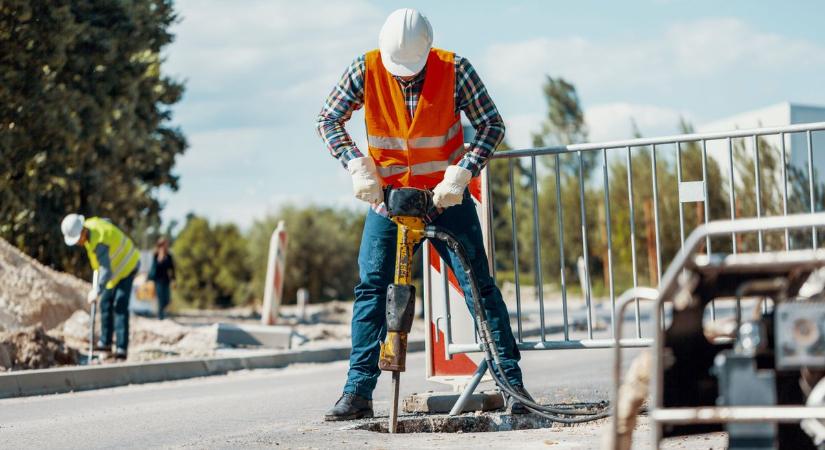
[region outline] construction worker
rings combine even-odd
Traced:
[[[503,121],[479,77],[468,60],[448,51],[431,47],[433,38],[431,25],[425,16],[413,9],[398,9],[388,16],[379,34],[379,48],[356,58],[329,95],[317,120],[318,131],[329,150],[348,170],[351,175],[355,197],[372,205],[366,217],[358,260],[360,281],[355,290],[352,324],[352,347],[348,376],[342,395],[326,416],[325,420],[348,420],[372,416],[372,394],[380,374],[378,366],[380,344],[386,335],[385,316],[387,286],[393,281],[397,230],[396,225],[388,218],[382,192],[383,186],[412,187],[432,190],[434,202],[441,213],[429,221],[453,233],[465,248],[472,262],[493,335],[501,356],[501,368],[510,383],[523,395],[527,396],[518,364],[520,356],[509,322],[508,311],[489,271],[479,220],[467,187],[472,177],[478,175],[505,134]],[[368,153],[359,149],[345,129],[345,122],[361,107],[365,107]],[[460,115],[462,110],[476,131],[475,137],[465,150]],[[460,263],[442,242],[432,242],[451,268]],[[472,304],[468,280],[462,270],[455,270],[470,308]],[[522,404],[509,397],[506,405],[513,414],[527,412]]]
[[[61,228],[65,242],[68,246],[81,245],[85,247],[92,269],[99,272],[98,286],[91,289],[87,296],[88,303],[92,303],[100,299],[101,336],[96,345],[97,349],[106,352],[111,352],[113,334],[116,335],[116,349],[113,357],[118,360],[125,360],[127,356],[129,333],[129,305],[133,281],[139,267],[139,252],[129,237],[109,221],[98,217],[85,218],[78,214],[68,214],[62,221]]]

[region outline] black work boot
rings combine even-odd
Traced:
[[[114,352],[114,357],[116,361],[126,361],[127,359],[127,350],[119,348],[118,347],[115,353]]]
[[[373,417],[372,401],[352,393],[344,393],[336,403],[334,407],[327,411],[325,417],[325,421],[335,421],[352,420],[364,418],[369,418]]]
[[[504,394],[506,401],[506,412],[510,414],[526,414],[530,412],[522,403],[515,398],[505,393]],[[526,390],[524,386],[518,385],[513,386],[513,388],[520,396],[525,397],[530,400],[535,401],[532,397]]]

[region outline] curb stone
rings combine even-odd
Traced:
[[[242,356],[229,356],[141,363],[118,363],[96,366],[78,366],[0,373],[0,399],[18,397],[64,393],[91,390],[136,384],[150,383],[225,374],[232,371],[273,368],[279,368],[298,363],[324,363],[348,359],[351,346],[342,346],[303,350],[273,351],[268,353]],[[408,352],[424,351],[424,340],[415,340],[408,343]]]

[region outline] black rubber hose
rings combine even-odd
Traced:
[[[571,424],[591,421],[606,417],[610,414],[607,410],[599,412],[571,409],[555,408],[539,404],[519,394],[515,390],[501,371],[500,360],[497,347],[489,329],[485,310],[481,302],[480,292],[465,250],[458,240],[449,232],[432,225],[425,227],[425,237],[438,240],[444,242],[457,256],[462,269],[468,278],[474,307],[474,317],[477,325],[477,329],[491,376],[500,389],[523,404],[528,410],[554,421]],[[585,417],[562,417],[564,416],[587,416]]]

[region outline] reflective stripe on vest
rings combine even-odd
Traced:
[[[415,113],[410,117],[405,98],[397,80],[383,67],[379,50],[374,50],[366,54],[365,90],[364,104],[369,154],[374,160],[383,185],[403,186],[430,189],[443,179],[444,170],[463,154],[463,132],[459,116],[455,111],[455,54],[439,49],[431,49],[426,65],[426,72]]]
[[[449,165],[455,163],[457,159],[464,154],[465,148],[463,144],[452,152],[447,160],[434,161],[424,162],[410,166],[400,165],[393,165],[385,167],[377,167],[379,175],[385,178],[404,173],[408,171],[414,175],[423,175],[446,170]]]
[[[95,253],[97,245],[102,244],[108,247],[111,277],[106,286],[107,289],[114,288],[120,280],[127,277],[139,264],[139,253],[128,236],[115,226],[106,220],[96,217],[91,217],[84,222],[84,227],[90,231],[90,236],[85,245],[93,270],[97,270],[100,265]]]
[[[438,136],[432,136],[416,138],[406,141],[402,138],[392,137],[367,135],[368,143],[370,147],[380,148],[384,150],[404,150],[422,148],[433,148],[445,146],[448,141],[456,136],[461,130],[461,124],[459,120],[449,128],[447,134]]]

